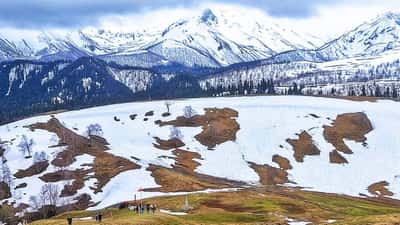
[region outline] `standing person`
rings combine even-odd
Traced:
[[[101,223],[102,221],[102,213],[100,212],[98,216],[98,222]]]
[[[150,212],[150,204],[146,204],[146,213],[149,214]]]

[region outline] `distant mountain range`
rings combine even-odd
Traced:
[[[164,28],[150,29],[119,33],[100,29],[84,29],[64,35],[42,32],[34,38],[28,39],[22,36],[18,39],[0,38],[0,95],[1,109],[0,122],[8,121],[24,115],[62,108],[72,108],[135,100],[212,95],[230,95],[260,92],[256,87],[268,81],[274,80],[277,93],[284,94],[295,83],[303,88],[296,93],[318,94],[353,95],[369,94],[378,96],[377,86],[392,96],[397,96],[400,82],[400,14],[387,13],[362,24],[351,31],[325,44],[319,39],[309,35],[297,33],[272,22],[268,17],[253,19],[241,16],[245,15],[245,11],[221,10],[207,9],[201,14],[188,19],[182,19]],[[246,81],[248,90],[242,91]],[[367,82],[369,90],[363,89]]]
[[[102,29],[85,29],[69,33],[64,36],[47,32],[42,32],[34,38],[28,39],[22,37],[16,40],[12,40],[5,38],[0,39],[0,60],[27,59],[32,59],[44,61],[61,60],[74,60],[83,56],[97,56],[106,60],[134,66],[143,66],[148,67],[176,63],[194,67],[219,67],[237,63],[267,58],[283,51],[302,49],[313,49],[322,44],[321,40],[310,35],[300,34],[274,23],[267,17],[252,19],[247,19],[241,15],[247,12],[223,10],[213,10],[207,9],[200,15],[187,19],[179,20],[164,28],[157,28],[120,33]]]
[[[325,44],[321,47],[315,50],[297,50],[285,52],[277,55],[273,58],[280,61],[284,60],[287,61],[315,61],[313,62],[328,61],[357,57],[367,57],[376,56],[385,52],[400,48],[400,15],[390,12],[377,17],[370,21],[364,23],[357,27],[353,30]]]

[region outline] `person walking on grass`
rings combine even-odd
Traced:
[[[98,222],[101,223],[102,221],[102,216],[103,216],[101,212],[100,212],[98,216]]]
[[[146,213],[149,214],[150,212],[150,204],[146,204]]]
[[[68,225],[72,225],[72,218],[70,217],[68,217],[67,220]]]
[[[156,205],[152,204],[150,206],[151,213],[154,214],[155,214],[155,206]]]

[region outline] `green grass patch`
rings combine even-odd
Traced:
[[[395,213],[400,213],[400,208],[392,207],[366,201],[353,199],[343,198],[332,196],[321,195],[311,194],[304,194],[305,198],[315,204],[319,207],[325,210],[332,211],[337,213],[342,214],[353,216],[379,215]]]
[[[269,217],[265,215],[243,214],[245,213],[230,213],[223,212],[219,213],[212,213],[202,214],[188,215],[184,217],[182,217],[186,220],[195,222],[200,223],[211,223],[215,224],[226,223],[242,223],[259,222],[268,221]]]

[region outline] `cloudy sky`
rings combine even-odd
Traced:
[[[11,30],[15,32],[43,29],[55,29],[68,30],[91,26],[124,26],[127,21],[136,25],[155,24],[164,25],[182,17],[187,17],[207,7],[219,7],[225,5],[232,5],[259,10],[275,19],[280,23],[294,27],[301,31],[303,30],[315,35],[325,37],[332,37],[350,29],[364,21],[375,17],[387,11],[398,11],[400,7],[400,0],[253,0],[212,0],[207,2],[192,0],[10,0],[0,0],[0,31]]]

